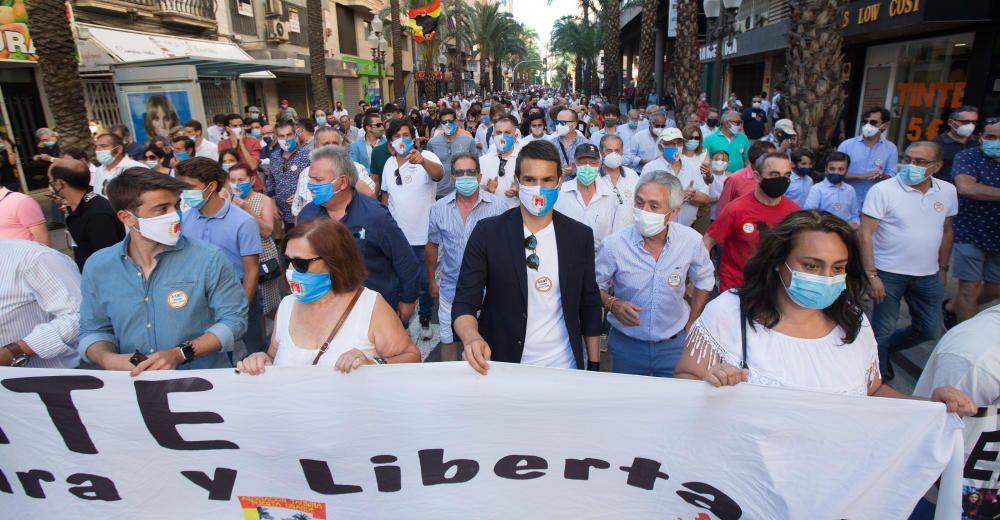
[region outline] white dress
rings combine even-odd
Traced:
[[[838,326],[823,338],[805,339],[790,337],[757,324],[753,328],[747,327],[747,353],[749,372],[747,383],[836,394],[865,396],[878,371],[878,352],[873,330],[867,319],[863,315],[861,328],[853,343],[843,344],[843,330]],[[689,354],[700,361],[709,355],[709,367],[721,362],[740,367],[743,355],[740,329],[739,297],[730,290],[709,303],[691,329],[688,341],[692,348]]]
[[[369,339],[369,329],[375,303],[380,294],[364,287],[362,293],[341,329],[317,364],[320,366],[333,367],[337,360],[343,353],[356,348],[373,360],[376,355],[375,346]],[[278,308],[275,323],[278,344],[273,365],[296,366],[310,366],[318,353],[319,344],[311,348],[303,348],[295,344],[289,331],[290,315],[295,301],[294,296],[289,295],[283,298]],[[329,334],[339,317],[332,317],[324,326],[324,334]]]

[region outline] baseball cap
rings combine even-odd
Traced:
[[[797,135],[793,124],[791,120],[787,119],[779,119],[775,124],[775,128],[780,131],[787,135]]]
[[[288,105],[289,104],[287,99],[282,99],[280,102],[280,104],[284,105]]]
[[[260,111],[258,107],[254,106],[250,106],[247,111],[247,112],[252,113],[259,113]]]
[[[598,149],[594,144],[590,143],[586,143],[578,146],[575,150],[574,155],[574,159],[580,159],[578,158],[588,157],[597,159],[601,159],[600,153]]]
[[[684,138],[683,137],[681,130],[677,128],[671,127],[663,129],[663,130],[659,137],[659,142],[664,142],[664,143]]]

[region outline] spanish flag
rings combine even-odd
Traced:
[[[440,5],[440,0],[434,0],[434,1],[422,7],[411,9],[408,12],[409,23],[414,32],[416,42],[430,41],[434,38],[438,23],[439,17],[441,12]]]

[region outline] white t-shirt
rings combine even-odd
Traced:
[[[136,161],[125,155],[118,165],[110,169],[104,165],[100,165],[92,172],[91,179],[91,186],[96,194],[106,197],[105,190],[108,182],[116,177],[129,168],[137,167],[148,168],[145,164]]]
[[[611,177],[605,174],[603,167],[598,180],[608,185],[615,196],[615,200],[619,205],[624,207],[626,211],[631,212],[635,202],[635,193],[639,178],[639,174],[629,167],[621,166],[622,173],[616,182],[612,183]]]
[[[210,159],[218,162],[218,148],[217,144],[210,141],[206,138],[203,138],[201,145],[196,147],[196,157],[201,157]]]
[[[520,363],[528,365],[567,368],[576,368],[576,363],[564,318],[560,292],[559,263],[554,225],[550,224],[535,234],[537,245],[535,252],[541,260],[537,271],[526,267],[527,287],[528,293],[526,330],[524,346]],[[523,234],[526,238],[532,234],[525,226]]]
[[[891,273],[912,276],[925,276],[937,274],[939,270],[938,255],[943,236],[944,219],[956,215],[958,211],[957,191],[954,185],[935,179],[925,194],[905,184],[897,177],[876,184],[868,191],[863,204],[862,213],[880,221],[872,238],[876,268]]]
[[[335,110],[332,114],[333,117],[338,120],[342,117],[345,116],[349,116],[348,110],[342,109],[338,111]]]
[[[380,295],[376,292],[362,287],[362,293],[341,329],[318,362],[317,366],[333,367],[340,356],[355,347],[371,359],[377,356],[375,345],[369,340],[369,330],[375,304]],[[289,326],[292,309],[296,302],[294,296],[288,295],[281,300],[276,314],[275,327],[278,346],[275,354],[274,365],[285,366],[310,366],[318,353],[318,345],[309,345],[310,348],[304,348],[296,344],[292,337]]]
[[[576,179],[564,182],[554,208],[557,211],[591,228],[594,234],[595,251],[603,239],[620,230],[633,224],[632,209],[619,204],[616,196],[607,182],[600,182],[595,180],[596,189],[589,203],[585,204]]]
[[[747,353],[749,372],[747,382],[751,384],[815,391],[832,394],[867,396],[869,387],[878,373],[878,351],[873,330],[866,317],[862,316],[862,324],[856,339],[851,344],[842,344],[843,330],[837,325],[825,337],[817,339],[805,339],[790,337],[757,324],[752,328],[747,326]],[[731,291],[727,291],[708,303],[692,328],[687,341],[692,347],[691,355],[700,360],[705,356],[718,356],[720,361],[739,367],[743,358],[741,337],[739,297]]]
[[[968,394],[980,406],[1000,405],[1000,349],[997,345],[997,339],[1000,335],[1000,305],[996,305],[961,323],[947,332],[936,345],[915,387],[913,395],[925,397],[930,397],[934,389],[943,386],[954,386]]]
[[[514,150],[506,159],[503,176],[499,176],[500,158],[495,152],[486,154],[480,158],[481,183],[481,187],[485,189],[489,181],[494,178],[498,178],[496,191],[493,193],[500,199],[505,200],[508,208],[516,207],[519,203],[518,195],[507,197],[504,195],[514,181],[515,175],[515,170],[518,150]]]
[[[703,152],[702,154],[689,157],[682,154],[680,157],[681,163],[681,169],[676,175],[681,182],[682,188],[686,190],[693,184],[695,191],[709,195],[709,186],[705,182],[700,170],[701,165],[707,156],[707,152]],[[698,207],[686,201],[682,206],[676,221],[686,226],[690,226],[697,217]]]
[[[412,246],[422,246],[427,244],[430,208],[434,203],[438,185],[421,165],[404,162],[398,171],[402,184],[396,184],[397,160],[393,155],[385,163],[382,178],[382,191],[388,194],[388,209]],[[424,150],[420,152],[426,160],[441,165],[440,159],[432,152]]]

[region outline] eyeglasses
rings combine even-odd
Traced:
[[[953,120],[963,125],[968,124],[977,124],[979,120],[969,120],[959,119],[955,119]]]
[[[474,177],[479,174],[478,170],[474,169],[453,169],[452,171],[453,177],[463,177],[467,176],[470,177]]]
[[[159,160],[159,157],[158,157],[154,155],[147,155],[143,157],[145,158],[143,159],[150,161]]]
[[[911,158],[907,156],[903,156],[900,161],[903,164],[910,164],[918,166],[922,166],[922,167],[934,164],[936,161],[932,160],[916,159]]]
[[[294,269],[296,271],[300,273],[307,273],[312,262],[323,259],[322,257],[318,257],[306,259],[300,258],[293,258],[283,254],[282,260],[284,265],[291,265]]]
[[[879,120],[867,119],[862,121],[862,123],[866,124],[870,124],[873,126],[879,126],[883,123]]]
[[[730,124],[736,125],[738,126],[742,126],[743,124],[742,120],[732,120],[727,122]]]
[[[368,126],[376,128],[381,128],[384,126],[383,123],[375,123]]]
[[[524,245],[526,250],[530,250],[531,254],[527,256],[526,261],[528,269],[529,268],[537,271],[540,264],[540,259],[536,253],[537,243],[537,239],[533,234],[525,238]]]
[[[562,126],[568,125],[569,123],[573,123],[576,121],[569,121],[557,120],[556,123],[557,125]]]

